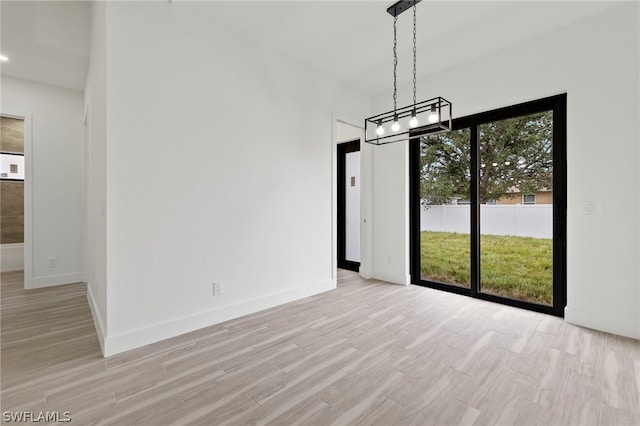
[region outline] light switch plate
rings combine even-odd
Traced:
[[[598,213],[598,203],[595,201],[584,201],[583,204],[583,214],[588,216],[595,215]]]

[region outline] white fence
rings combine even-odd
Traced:
[[[519,236],[539,238],[552,238],[553,222],[553,205],[481,205],[481,234]],[[425,209],[421,206],[421,231],[451,232],[464,233],[468,234],[470,229],[470,205],[436,205]]]

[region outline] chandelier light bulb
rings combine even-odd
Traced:
[[[486,166],[487,165],[483,163],[479,166],[481,166],[481,168],[485,168]]]
[[[428,119],[430,123],[434,123],[438,121],[438,115],[436,111],[436,106],[434,105],[431,106],[431,111],[429,116]]]
[[[495,167],[499,164],[495,162],[491,164],[493,165],[491,166]]]
[[[504,164],[507,166],[509,166],[511,164],[510,161],[506,161]]]
[[[411,128],[416,127],[419,123],[419,122],[415,116],[414,116],[410,119],[409,124]]]
[[[376,130],[376,134],[379,136],[382,136],[384,133],[384,129],[381,122],[378,122]]]
[[[398,119],[397,115],[395,116],[394,117],[394,121],[391,127],[391,130],[395,132],[399,131],[400,127],[399,122],[398,124]]]
[[[419,123],[419,122],[416,116],[416,113],[415,108],[412,112],[411,118],[409,122],[409,126],[413,128],[416,127]]]

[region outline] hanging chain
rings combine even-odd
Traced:
[[[416,5],[414,2],[413,11],[413,103],[415,106],[416,102],[416,47]]]
[[[394,113],[397,108],[397,66],[398,62],[397,55],[397,16],[394,16],[393,28],[394,32],[393,52],[394,58],[394,68],[393,72],[394,86],[394,92],[393,96],[394,106]]]

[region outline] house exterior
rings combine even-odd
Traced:
[[[523,193],[519,191],[513,192],[506,195],[497,200],[496,204],[501,205],[526,205],[549,204],[553,204],[553,191],[542,190],[537,192],[534,194]]]

